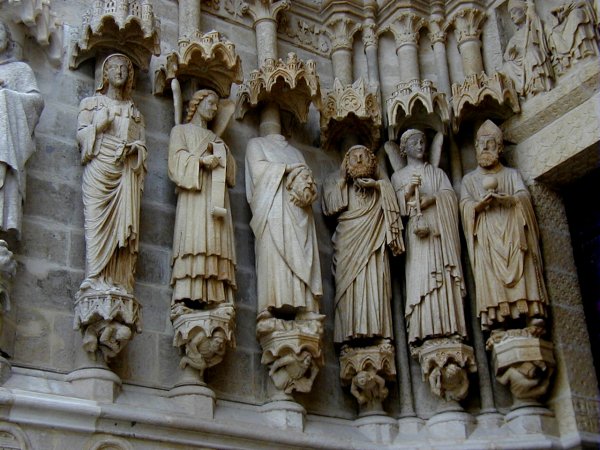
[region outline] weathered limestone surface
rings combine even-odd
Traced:
[[[174,119],[172,100],[152,95],[155,58],[148,72],[137,73],[133,100],[146,119],[147,172],[141,206],[139,253],[134,294],[142,306],[143,329],[114,360],[113,371],[122,381],[113,403],[77,398],[75,386],[65,378],[77,367],[81,356],[81,334],[73,329],[73,299],[85,275],[84,222],[81,198],[82,169],[75,134],[79,102],[97,89],[92,62],[83,62],[77,71],[68,70],[68,43],[80,33],[81,19],[90,2],[81,0],[52,1],[52,13],[61,18],[64,34],[62,66],[48,60],[47,47],[25,38],[31,25],[11,23],[23,59],[33,70],[46,105],[35,133],[37,151],[27,164],[27,191],[20,243],[7,240],[17,262],[17,273],[11,293],[12,308],[4,320],[1,342],[12,342],[7,351],[12,370],[0,393],[0,447],[54,449],[72,448],[185,449],[192,447],[412,449],[436,446],[482,448],[497,444],[506,448],[577,447],[583,438],[592,449],[600,440],[598,395],[578,281],[561,196],[555,190],[555,170],[564,168],[568,180],[572,160],[585,152],[597,152],[599,105],[597,60],[572,58],[553,89],[521,100],[521,112],[501,124],[507,140],[506,156],[508,165],[519,169],[530,192],[540,229],[542,257],[550,307],[550,333],[556,364],[553,381],[545,401],[557,425],[538,433],[524,433],[522,423],[503,426],[511,408],[510,391],[498,383],[488,384],[493,410],[484,410],[483,389],[471,374],[469,393],[461,405],[465,412],[447,411],[422,380],[419,362],[408,357],[406,367],[398,353],[408,346],[397,321],[403,320],[403,261],[392,261],[394,284],[392,305],[396,355],[396,382],[387,382],[388,393],[382,405],[394,424],[359,421],[356,398],[341,386],[339,358],[334,347],[334,277],[331,270],[335,221],[323,216],[320,198],[312,205],[324,288],[320,311],[323,315],[322,365],[309,392],[296,394],[295,399],[305,411],[304,429],[282,430],[265,423],[272,413],[261,407],[268,400],[269,371],[261,364],[262,350],[256,336],[257,295],[254,242],[245,187],[244,161],[247,142],[260,134],[258,117],[250,115],[232,123],[222,136],[238,165],[235,185],[229,192],[237,260],[235,349],[229,349],[219,364],[205,370],[205,381],[215,392],[214,421],[194,416],[199,407],[193,403],[182,405],[166,395],[180,378],[180,357],[173,347],[174,330],[168,316],[172,292],[169,283],[177,195],[167,173],[169,135]],[[331,43],[318,16],[322,5],[336,2],[297,0],[280,21],[277,43],[279,56],[294,51],[301,60],[313,59],[323,91],[333,86]],[[202,1],[201,30],[217,30],[235,44],[245,75],[258,68],[252,18],[241,15],[242,0]],[[341,166],[342,154],[320,149],[319,113],[311,106],[305,125],[299,125],[282,113],[283,135],[303,156],[319,187]],[[391,31],[384,30],[403,13],[399,5],[407,2],[377,1],[377,51],[381,99],[390,98],[405,75],[398,68],[397,44]],[[485,2],[486,21],[481,25],[481,64],[489,77],[502,66],[504,50],[515,30],[507,11],[507,1]],[[427,24],[419,33],[416,53],[409,42],[412,74],[432,81],[439,92],[446,92],[436,58],[442,47],[431,48],[429,11],[425,5],[414,9]],[[161,49],[164,55],[178,49],[178,1],[152,0],[154,14],[161,22]],[[449,85],[462,82],[466,76],[454,28],[446,29],[445,49]],[[456,137],[464,173],[474,169],[472,124],[465,123]],[[463,256],[467,291],[465,312],[470,343],[477,348],[470,318],[475,313],[468,305],[473,295],[466,262]],[[358,33],[352,51],[354,73],[368,73]],[[538,0],[535,9],[545,23],[550,23],[550,6]],[[449,17],[466,2],[449,2],[443,20]],[[344,3],[360,14],[362,2],[351,0]],[[445,151],[439,166],[450,174]],[[239,87],[233,84],[230,99],[235,99]],[[0,3],[0,15],[5,11],[6,1]],[[477,364],[487,368],[488,358]],[[568,2],[554,1],[552,8]]]

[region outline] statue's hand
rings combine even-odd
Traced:
[[[492,198],[499,204],[506,207],[511,207],[515,205],[516,204],[516,200],[513,196],[503,193],[492,193]]]
[[[478,213],[490,207],[494,199],[493,194],[492,192],[488,192],[483,198],[482,200],[475,205],[475,209]]]
[[[378,188],[379,186],[376,180],[368,178],[358,178],[353,181],[361,188]]]
[[[218,156],[214,155],[210,155],[205,157],[200,158],[200,165],[206,169],[208,170],[212,170],[214,169],[221,164],[220,158]]]
[[[421,210],[423,210],[431,206],[436,203],[436,199],[435,196],[422,195],[420,198],[420,206]]]
[[[289,174],[290,173],[296,169],[300,168],[307,167],[305,163],[296,163],[292,164],[287,164],[285,168],[285,174]]]
[[[104,132],[109,127],[113,120],[114,116],[112,118],[108,108],[102,108],[97,112],[98,118],[96,125],[96,132]]]

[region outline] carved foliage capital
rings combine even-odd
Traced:
[[[473,40],[479,40],[481,33],[481,26],[486,18],[485,12],[475,8],[464,8],[457,12],[452,19],[455,29],[455,34],[459,45],[466,41]]]
[[[432,44],[439,43],[445,43],[447,38],[447,25],[442,17],[437,17],[429,20],[428,25],[429,34],[429,38]]]
[[[270,20],[277,21],[279,13],[291,8],[291,0],[255,0],[252,2],[243,2],[241,12],[244,14],[248,14],[251,16],[255,23],[262,20]]]
[[[403,13],[396,18],[396,20],[388,27],[393,34],[398,48],[399,47],[408,44],[412,44],[417,45],[419,37],[419,32],[425,22],[419,15],[412,13]]]
[[[362,35],[362,41],[365,48],[372,46],[378,46],[378,40],[376,32],[376,26],[373,22],[368,24],[363,24],[362,27],[363,34]]]
[[[335,17],[326,23],[326,30],[332,42],[332,50],[334,51],[342,49],[346,49],[351,50],[353,45],[354,34],[361,29],[361,25],[348,16],[339,16]]]

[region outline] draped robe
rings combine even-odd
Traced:
[[[0,162],[6,164],[7,168],[4,180],[0,180],[0,229],[5,230],[15,229],[20,236],[22,217],[22,208],[26,192],[26,182],[25,165],[36,149],[33,139],[33,133],[44,105],[43,99],[39,92],[33,71],[26,63],[8,60],[0,63],[0,80],[4,83],[0,88],[0,142]]]
[[[139,222],[141,197],[146,167],[145,131],[143,118],[131,100],[117,100],[99,94],[82,100],[80,107],[77,136],[84,166],[82,189],[84,206],[86,253],[86,279],[82,285],[90,284],[97,289],[120,287],[128,293],[133,293],[135,271],[139,242]],[[96,124],[107,113],[114,118],[106,130],[101,132],[96,130]],[[143,147],[137,152],[126,154],[136,140]]]
[[[404,249],[401,233],[402,228],[398,206],[391,184],[386,180],[378,180],[379,189],[372,188],[362,189],[353,184],[348,185],[343,179],[328,185],[324,192],[323,207],[325,215],[339,214],[337,227],[332,239],[334,251],[334,273],[336,286],[334,342],[341,343],[352,339],[376,337],[393,339],[391,307],[391,277],[387,247],[391,247],[395,254],[401,253]]]
[[[477,311],[484,329],[500,325],[508,319],[516,319],[522,316],[529,317],[545,317],[548,300],[543,279],[542,261],[539,246],[539,232],[530,196],[518,172],[511,168],[502,167],[494,173],[479,167],[463,178],[460,203],[464,232],[466,238],[471,264],[474,274],[477,299]],[[482,184],[487,177],[494,177],[497,181],[497,192],[515,196],[516,205],[508,207],[494,203],[487,209],[479,213],[475,212],[475,206],[487,193]]]
[[[251,139],[248,144],[246,152],[246,193],[253,215],[250,225],[255,235],[255,243],[258,301],[258,313],[266,310],[290,307],[310,312],[319,312],[318,300],[322,295],[322,284],[317,240],[312,207],[308,206],[303,208],[294,204],[285,185],[287,177],[285,172],[287,164],[306,163],[300,151],[288,144],[282,135],[268,135],[270,136]]]
[[[460,248],[458,206],[456,195],[445,173],[440,169],[426,163],[420,166],[407,166],[393,174],[391,181],[397,194],[401,215],[408,218],[405,237],[406,251],[405,277],[406,295],[406,305],[405,312],[410,344],[434,337],[467,336],[462,300],[465,290],[460,259]],[[415,207],[407,204],[405,195],[409,188],[412,174],[421,175],[420,196],[433,196],[436,202],[422,211],[422,220],[429,226],[430,234],[424,237],[419,237],[414,233],[417,223],[417,212]]]
[[[173,250],[171,286],[173,286],[172,302],[186,299],[202,303],[233,303],[236,285],[235,278],[236,259],[234,241],[234,232],[228,195],[226,191],[224,205],[227,211],[224,217],[217,217],[212,214],[213,198],[213,173],[200,166],[200,159],[213,153],[213,147],[222,146],[226,152],[225,163],[227,187],[235,186],[236,163],[228,148],[212,131],[195,124],[176,125],[171,131],[168,164],[169,177],[176,184],[178,193]]]

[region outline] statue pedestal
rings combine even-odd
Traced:
[[[257,336],[263,350],[261,363],[269,367],[269,375],[274,386],[283,395],[295,392],[310,392],[314,380],[323,362],[323,356],[321,350],[321,339],[323,331],[322,322],[325,316],[315,314],[314,318],[306,319],[286,320],[273,317],[262,319],[257,322]]]
[[[418,435],[425,425],[425,422],[421,419],[415,416],[411,416],[409,417],[405,417],[398,419],[398,427],[399,433],[402,437],[402,442],[405,442],[404,436],[411,436],[415,437]]]
[[[180,367],[186,371],[183,377],[187,377],[186,381],[178,384],[195,384],[204,385],[204,370],[221,362],[228,346],[235,347],[235,338],[234,334],[235,324],[235,307],[230,304],[222,304],[213,309],[203,310],[181,314],[173,319],[174,334],[173,345],[181,349],[184,354],[180,362]]]
[[[216,405],[216,396],[214,392],[206,386],[199,384],[184,384],[190,381],[188,377],[182,377],[180,383],[170,390],[167,396],[172,399],[176,404],[193,417],[205,419],[213,419]],[[186,372],[194,370],[186,367]]]
[[[476,417],[477,428],[471,437],[478,437],[484,439],[489,439],[490,436],[495,435],[503,435],[502,428],[504,424],[504,416],[497,412],[489,412],[485,413],[482,413]]]
[[[530,327],[523,329],[516,329],[505,331],[493,331],[485,346],[492,352],[492,361],[497,381],[504,385],[508,385],[514,398],[518,401],[536,401],[546,393],[550,383],[550,379],[556,365],[553,354],[553,346],[550,342],[540,339],[541,329],[536,327]]]
[[[292,401],[281,400],[277,400],[265,404],[260,409],[261,413],[270,424],[278,428],[287,429],[295,429],[303,432],[306,412],[302,406]]]
[[[369,415],[358,419],[353,423],[359,430],[359,431],[373,442],[380,444],[389,444],[393,442],[397,435],[399,430],[398,422],[394,419],[388,416],[382,415]]]
[[[546,408],[539,406],[524,406],[515,409],[505,416],[505,424],[503,428],[507,430],[510,434],[515,435],[540,434],[558,436],[558,425],[553,413]]]
[[[466,440],[475,428],[475,421],[471,415],[463,411],[447,411],[435,415],[427,421],[427,428],[430,434],[434,439],[445,440],[451,439],[458,440]]]
[[[107,368],[95,367],[90,368],[83,368],[75,370],[68,374],[66,379],[74,388],[77,397],[94,400],[100,402],[113,403],[120,392],[121,384],[121,379],[115,374]]]
[[[74,311],[74,329],[83,331],[83,348],[92,358],[96,358],[98,353],[102,354],[105,362],[114,357],[123,349],[132,338],[135,332],[141,332],[140,319],[140,311],[141,307],[133,295],[128,294],[119,289],[99,290],[89,288],[79,292],[76,297]]]

